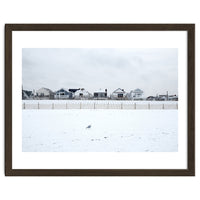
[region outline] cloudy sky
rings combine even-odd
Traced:
[[[61,88],[84,88],[90,92],[93,92],[100,89],[108,89],[108,93],[112,93],[116,88],[121,88],[128,92],[137,88],[143,89],[145,96],[160,94],[165,94],[167,90],[171,94],[178,94],[178,49],[174,48],[165,48],[161,49],[155,48],[151,49],[113,48],[46,48],[24,48],[22,51],[22,75],[23,89],[31,90],[35,89],[36,90],[42,87],[47,87],[54,91],[55,91]]]

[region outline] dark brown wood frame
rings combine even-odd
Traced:
[[[194,176],[195,174],[195,25],[193,24],[6,24],[5,27],[5,175],[8,176]],[[187,56],[188,60],[187,67],[187,90],[188,94],[187,101],[187,141],[187,169],[12,169],[12,31],[187,31]]]

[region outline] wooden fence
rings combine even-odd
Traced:
[[[116,104],[112,103],[84,103],[80,102],[82,103],[64,103],[66,104],[52,103],[47,104],[41,103],[34,104],[24,103],[22,105],[22,109],[125,109],[129,110],[132,109],[137,109],[137,110],[141,109],[145,110],[149,109],[151,110],[170,109],[178,109],[178,103],[171,104],[161,103],[157,104],[151,103],[144,104],[136,103],[128,104],[120,103]]]

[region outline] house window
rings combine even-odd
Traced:
[[[82,97],[83,95],[83,93],[80,93],[79,96]]]
[[[123,94],[118,94],[118,98],[123,98]]]
[[[94,97],[98,97],[98,93],[94,93]]]
[[[104,98],[105,97],[105,93],[100,93],[100,97]]]

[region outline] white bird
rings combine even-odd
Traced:
[[[87,129],[91,128],[91,125],[89,125],[85,128]]]

